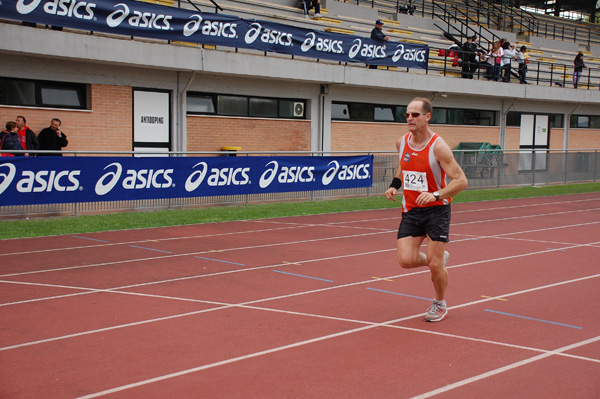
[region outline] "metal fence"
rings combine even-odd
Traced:
[[[595,182],[600,178],[600,150],[538,150],[455,150],[453,154],[469,179],[469,189],[482,189],[572,183]],[[398,153],[380,152],[330,152],[326,155],[343,155],[370,154],[374,155],[372,186],[363,188],[260,194],[142,200],[130,200],[102,202],[68,203],[13,206],[0,206],[0,218],[7,219],[105,213],[194,208],[195,207],[291,201],[321,200],[345,197],[366,197],[382,195],[388,187],[394,175],[398,161]],[[221,152],[217,153],[202,152],[204,153],[170,153],[174,156],[225,155]],[[239,152],[239,156],[266,155],[262,152]],[[294,155],[309,155],[318,156],[326,153],[304,152],[293,152]],[[114,152],[109,155],[131,156],[131,153]],[[105,153],[85,152],[85,154],[108,155]]]

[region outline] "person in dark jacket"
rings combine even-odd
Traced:
[[[44,153],[38,155],[62,156],[61,149],[69,144],[68,143],[67,136],[60,130],[61,122],[59,119],[55,118],[51,120],[50,127],[43,129],[38,136],[39,146],[40,144],[40,150],[54,150],[59,151],[54,153]]]
[[[473,68],[476,64],[476,53],[477,47],[473,42],[474,36],[468,36],[466,42],[462,46],[462,51],[461,55],[462,61],[462,70],[461,77],[465,79],[473,79]]]
[[[10,121],[5,124],[6,130],[0,133],[0,150],[24,150],[20,142],[17,131],[17,125],[15,121]],[[11,156],[22,155],[24,154],[19,154],[1,153],[1,156]]]
[[[371,32],[371,39],[375,40],[383,44],[390,39],[389,38],[389,37],[383,33],[382,29],[384,24],[380,19],[375,22],[375,26]],[[377,65],[370,65],[369,68],[372,69],[377,69]]]
[[[371,39],[381,42],[389,41],[389,37],[383,33],[382,29],[384,24],[381,20],[377,20],[375,23],[375,27],[373,29],[371,33]]]
[[[587,68],[583,60],[583,53],[578,53],[574,60],[574,64],[573,83],[574,88],[577,89],[580,78],[582,74],[584,68]]]
[[[39,144],[37,136],[26,124],[26,119],[22,116],[17,116],[16,121],[18,132],[19,138],[24,149],[32,151],[39,150]],[[31,154],[29,155],[36,156],[35,154]]]

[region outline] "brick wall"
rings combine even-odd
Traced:
[[[187,116],[187,151],[220,151],[223,146],[235,146],[242,147],[242,151],[310,151],[310,121],[304,120],[270,119],[226,117],[200,116]]]
[[[51,118],[59,118],[62,122],[61,128],[67,136],[70,145],[64,150],[79,151],[85,150],[96,151],[101,150],[132,151],[132,87],[100,85],[91,85],[90,92],[91,109],[84,111],[78,110],[8,107],[0,106],[0,119],[3,129],[6,122],[10,120],[14,121],[18,115],[23,115],[27,119],[27,124],[37,135],[43,129],[50,126]]]
[[[569,128],[569,136],[568,149],[596,149],[600,148],[600,129],[578,128]],[[550,128],[550,149],[559,150],[563,149],[564,143],[564,128],[560,127],[561,128]],[[520,127],[510,127],[506,129],[506,149],[518,149],[520,140]],[[568,119],[566,122],[569,123]]]
[[[397,139],[408,132],[407,124],[376,123],[341,122],[332,122],[332,151],[396,151],[396,143]],[[462,126],[440,125],[432,125],[431,129],[444,138],[452,150],[461,142],[489,142],[493,144],[499,144],[499,127]]]
[[[105,150],[128,151],[132,150],[132,88],[123,86],[91,85],[90,90],[91,110],[75,110],[13,107],[0,106],[0,121],[3,128],[7,121],[16,119],[17,114],[25,116],[29,127],[37,133],[50,125],[50,120],[55,117],[62,119],[62,128],[69,138],[68,150]],[[310,139],[310,121],[302,120],[246,118],[203,116],[187,116],[187,145],[189,151],[219,151],[224,146],[241,146],[243,151],[309,151],[311,147]],[[332,151],[394,151],[397,138],[408,132],[406,124],[346,122],[332,121]],[[441,135],[453,149],[462,141],[490,142],[497,145],[499,141],[499,127],[433,125],[432,130]],[[575,149],[600,148],[600,129],[570,129],[569,147]],[[520,130],[517,126],[506,129],[506,149],[518,149]],[[559,149],[563,148],[563,129],[552,129],[550,136],[550,149]]]
[[[577,129],[571,128],[569,132],[569,148],[576,149],[600,149],[600,129]]]

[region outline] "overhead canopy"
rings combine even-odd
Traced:
[[[590,21],[594,22],[595,18],[595,14],[599,9],[600,0],[513,0],[513,4],[518,7],[530,7],[545,10],[545,13],[552,15],[559,16],[562,11],[571,11],[578,12],[584,15],[590,16]],[[495,2],[500,4],[507,1],[495,0]]]

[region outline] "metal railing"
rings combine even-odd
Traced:
[[[175,209],[234,204],[240,205],[258,203],[331,199],[343,197],[365,197],[382,195],[388,187],[395,173],[398,162],[398,153],[378,151],[364,152],[330,152],[326,153],[297,151],[277,153],[298,155],[373,154],[374,158],[372,174],[373,182],[370,187],[345,189],[278,193],[182,198],[51,204],[8,206],[0,206],[0,218],[7,219],[12,218],[61,216],[132,211]],[[494,188],[582,182],[596,182],[600,177],[600,150],[537,150],[497,150],[483,151],[455,150],[453,154],[469,179],[469,189]],[[223,152],[172,152],[170,156],[224,155],[229,153]],[[108,155],[104,152],[70,152],[65,151],[64,155]],[[237,152],[241,156],[266,155],[266,152]],[[133,156],[131,152],[110,152],[109,155]],[[272,152],[267,154],[276,155]]]
[[[447,1],[443,2],[431,0],[356,0],[356,4],[376,8],[383,12],[403,12],[409,3],[414,9],[414,15],[435,19],[440,15],[435,10],[440,7],[454,7],[461,6],[465,7],[469,16],[480,24],[486,24],[489,28],[504,31],[528,33],[535,36],[564,41],[574,42],[584,45],[600,45],[600,26],[591,24],[574,26],[572,21],[557,17],[550,21],[546,15],[543,20],[534,13],[506,4],[497,4],[484,0]]]
[[[528,84],[546,86],[555,86],[568,88],[572,87],[573,83],[572,79],[574,66],[571,64],[563,64],[544,61],[537,61],[530,59],[527,65],[526,80]],[[461,68],[460,64],[463,51],[459,48],[454,49],[430,47],[430,52],[435,52],[443,54],[439,56],[439,63],[436,63],[434,58],[430,56],[427,73],[438,72],[445,76],[461,73]],[[589,90],[598,90],[600,87],[600,71],[595,68],[585,68],[578,82],[578,87]],[[479,79],[488,79],[487,70],[489,64],[483,63],[476,63],[477,68],[474,73],[474,78]],[[518,80],[518,64],[516,60],[511,60],[511,80]]]

